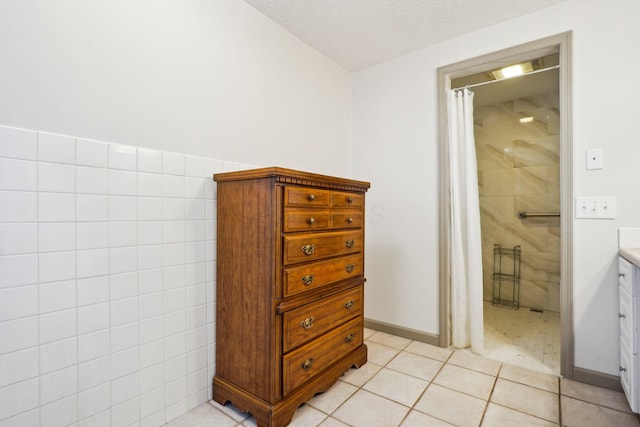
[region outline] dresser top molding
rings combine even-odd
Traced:
[[[353,191],[366,191],[370,186],[369,182],[340,178],[324,175],[294,170],[278,167],[269,167],[264,168],[214,174],[213,177],[214,181],[219,182],[253,179],[274,178],[276,182],[291,184],[312,186],[344,190]]]

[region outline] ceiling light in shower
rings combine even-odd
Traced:
[[[497,70],[491,71],[491,73],[496,80],[506,79],[524,74],[533,71],[533,67],[531,62],[523,62],[525,63],[516,64]]]
[[[503,68],[501,71],[504,77],[504,78],[508,78],[524,74],[524,72],[520,64],[515,65]]]
[[[519,119],[520,123],[529,123],[533,122],[534,118],[532,117],[524,117]]]

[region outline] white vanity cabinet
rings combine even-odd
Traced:
[[[619,324],[620,357],[619,366],[621,384],[629,402],[631,409],[635,412],[640,412],[640,392],[638,388],[638,379],[639,369],[638,354],[637,319],[639,314],[637,302],[640,284],[640,268],[623,258],[619,256],[618,268],[619,308],[618,312]]]

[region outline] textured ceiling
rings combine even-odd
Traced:
[[[492,25],[560,3],[566,0],[245,0],[245,1],[308,44],[348,70],[356,70]]]

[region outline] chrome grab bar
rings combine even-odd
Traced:
[[[560,217],[560,213],[558,212],[550,212],[532,213],[528,213],[525,211],[519,211],[517,215],[519,219],[524,219],[536,217]]]

